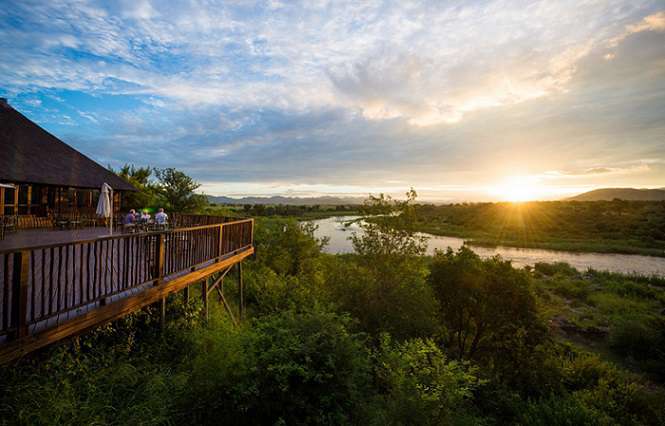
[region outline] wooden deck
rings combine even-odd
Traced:
[[[225,272],[253,253],[253,219],[160,232],[106,236],[64,241],[43,245],[10,246],[0,250],[0,362],[11,360],[42,346],[127,314],[149,304],[163,300],[167,295],[196,283],[217,272]],[[103,232],[101,228],[93,228],[92,233]],[[30,231],[43,233],[41,238],[47,235],[46,231]],[[205,297],[210,292],[206,284]]]
[[[7,233],[4,239],[0,240],[0,251],[5,252],[9,250],[18,250],[46,245],[61,244],[84,240],[91,240],[104,237],[117,236],[123,233],[119,230],[114,230],[113,234],[109,234],[109,227],[88,227],[84,228],[69,230],[61,230],[49,228],[37,229],[22,229],[15,232]]]

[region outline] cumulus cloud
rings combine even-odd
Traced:
[[[0,87],[20,104],[32,107],[37,117],[103,163],[141,162],[182,167],[204,182],[272,182],[314,185],[393,187],[386,182],[398,181],[446,192],[459,185],[478,185],[508,173],[541,174],[548,170],[572,170],[583,179],[619,177],[620,161],[665,157],[663,141],[665,14],[658,1],[533,1],[518,5],[508,0],[451,3],[355,1],[315,2],[186,2],[60,0],[47,2],[11,1],[0,13]],[[664,176],[660,165],[631,174],[649,184]]]
[[[611,47],[615,47],[626,38],[633,34],[648,31],[653,31],[660,32],[665,31],[665,11],[661,11],[647,16],[640,21],[626,26],[624,31],[619,35],[610,39],[609,44]]]

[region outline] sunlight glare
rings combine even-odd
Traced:
[[[490,193],[501,200],[513,202],[522,202],[531,201],[543,196],[544,191],[535,180],[528,177],[511,177],[494,187],[490,188]]]

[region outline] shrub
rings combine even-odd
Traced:
[[[278,314],[264,316],[256,321],[253,328],[215,337],[202,344],[207,350],[197,358],[192,379],[189,403],[193,406],[196,421],[207,424],[216,424],[226,422],[237,424],[337,424],[350,422],[365,396],[369,375],[369,357],[363,345],[362,337],[348,332],[349,318],[315,309],[308,312],[284,311]]]
[[[564,375],[563,380],[571,396],[576,399],[578,403],[595,414],[598,419],[602,420],[602,424],[663,424],[665,420],[665,414],[662,409],[665,404],[665,393],[661,390],[645,383],[636,376],[619,369],[612,364],[601,360],[596,354],[580,353],[573,351],[565,361],[563,371]]]
[[[387,335],[383,335],[380,344],[374,355],[376,380],[379,392],[374,403],[374,410],[370,424],[416,425],[429,425],[450,424],[465,419],[471,421],[470,409],[474,390],[480,383],[476,376],[476,370],[455,361],[449,361],[433,341],[417,339],[396,343],[392,342]]]
[[[567,396],[552,396],[546,399],[531,401],[520,407],[517,423],[524,426],[566,426],[589,425],[602,425],[607,424],[607,419],[601,420],[603,415],[585,406],[579,401],[573,397]]]
[[[167,314],[180,317],[179,321],[169,322],[165,337],[157,328],[158,320],[150,308],[130,315],[111,324],[99,327],[90,333],[56,347],[48,348],[27,358],[11,368],[0,368],[0,424],[73,424],[162,424],[170,421],[173,408],[184,391],[188,373],[178,368],[186,360],[192,347],[189,332],[198,322],[188,320],[193,316],[188,313],[197,307],[185,308],[174,299]]]
[[[629,319],[620,322],[612,327],[610,335],[610,347],[617,353],[622,356],[631,358],[636,361],[639,367],[644,371],[650,374],[656,379],[661,381],[665,381],[665,321],[655,318],[641,320]]]
[[[553,276],[557,274],[570,277],[575,277],[579,275],[579,272],[573,267],[569,264],[564,262],[547,263],[541,262],[537,262],[534,266],[535,273],[536,272],[546,276]]]

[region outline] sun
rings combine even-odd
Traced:
[[[503,182],[490,188],[490,193],[501,200],[513,202],[522,202],[531,201],[543,196],[544,190],[538,184],[538,182],[528,177],[510,177]]]

